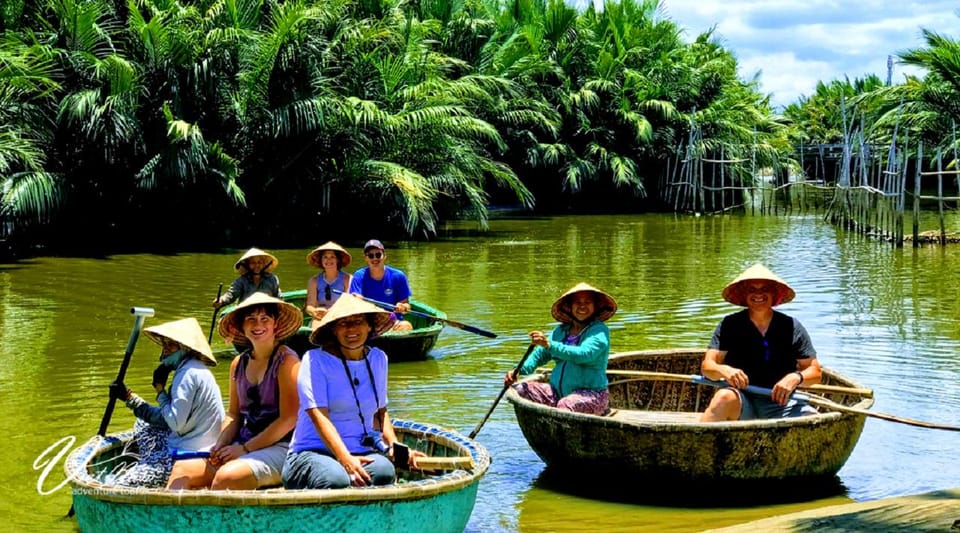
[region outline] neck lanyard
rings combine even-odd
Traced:
[[[359,399],[357,393],[356,386],[360,384],[357,379],[351,376],[346,359],[341,353],[340,358],[353,393],[358,411],[358,414],[363,428],[364,436],[368,436],[365,423],[365,419],[363,415]],[[366,366],[375,398],[377,409],[374,416],[376,422],[376,417],[379,412],[379,398],[371,366],[366,354],[363,358]],[[382,419],[380,423],[382,425]]]

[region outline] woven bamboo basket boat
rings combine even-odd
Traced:
[[[511,387],[506,396],[514,407],[518,423],[530,446],[551,469],[594,477],[607,474],[619,479],[655,481],[659,488],[669,482],[683,483],[683,487],[706,487],[713,483],[791,481],[833,478],[854,450],[865,421],[865,415],[821,410],[817,415],[780,419],[707,423],[697,421],[716,389],[707,385],[684,382],[612,377],[609,388],[611,412],[606,416],[595,416],[560,410],[523,399]],[[698,375],[703,349],[673,349],[621,353],[610,356],[608,369]],[[846,394],[830,393],[823,396],[843,405],[864,409],[872,407],[873,399]],[[829,369],[823,369],[823,384],[862,388],[856,383]],[[547,381],[547,375],[536,374],[526,379]]]
[[[394,420],[398,438],[411,447],[434,457],[471,457],[473,468],[429,473],[401,471],[397,482],[388,486],[321,490],[285,490],[281,488],[229,491],[197,490],[174,491],[121,487],[104,483],[105,476],[135,459],[131,432],[103,437],[96,436],[72,452],[64,465],[73,490],[73,502],[80,531],[115,533],[125,531],[152,532],[183,531],[202,531],[206,533],[248,531],[366,531],[421,532],[427,529],[440,532],[460,532],[464,530],[475,503],[479,482],[489,468],[491,458],[484,447],[461,434],[432,425]]]

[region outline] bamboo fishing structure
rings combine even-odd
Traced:
[[[960,164],[956,136],[936,148],[932,157],[925,159],[923,141],[910,153],[908,136],[900,134],[896,125],[888,147],[867,143],[862,122],[858,127],[844,112],[842,118],[844,131],[842,143],[798,146],[799,168],[757,168],[755,148],[722,146],[709,150],[695,119],[691,119],[686,145],[678,147],[675,158],[667,164],[658,184],[661,200],[677,213],[720,214],[738,211],[753,215],[789,215],[811,213],[822,214],[824,219],[839,227],[901,247],[909,240],[913,245],[960,243],[960,233],[947,231],[947,211],[960,208]],[[921,212],[936,202],[937,229],[920,232]],[[912,235],[904,233],[908,195],[911,199]],[[936,180],[936,193],[932,195],[932,180]]]

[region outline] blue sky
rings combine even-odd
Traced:
[[[737,57],[741,78],[750,80],[759,71],[760,91],[772,95],[771,102],[776,106],[786,105],[814,92],[817,82],[876,74],[884,81],[887,77],[887,56],[894,55],[893,83],[903,82],[904,74],[921,74],[917,70],[897,64],[896,52],[924,46],[920,29],[927,29],[960,40],[960,18],[956,15],[960,5],[957,1],[831,0],[660,0],[664,15],[685,30],[684,39],[689,41],[716,25],[715,37]]]
[[[737,57],[742,79],[750,79],[759,71],[761,92],[772,95],[772,104],[780,106],[795,102],[800,96],[813,94],[818,81],[861,78],[875,73],[884,81],[887,77],[887,56],[894,55],[893,83],[902,82],[905,74],[921,74],[916,70],[897,63],[897,52],[925,46],[920,30],[927,29],[954,38],[960,38],[960,17],[956,14],[960,5],[957,1],[803,0],[660,0],[664,15],[685,30],[684,40],[691,40],[716,25],[715,36]]]

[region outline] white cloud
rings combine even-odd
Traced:
[[[812,95],[818,81],[861,78],[873,73],[885,81],[887,77],[887,56],[894,55],[893,82],[901,82],[905,73],[920,74],[917,70],[896,64],[898,51],[925,46],[920,29],[927,29],[955,38],[960,37],[960,18],[956,13],[958,3],[936,0],[915,2],[874,0],[857,1],[837,0],[660,0],[665,16],[684,30],[687,41],[716,25],[715,35],[738,59],[741,77],[750,79],[759,71],[760,90],[771,95],[772,104],[779,106],[795,102],[799,97]]]

